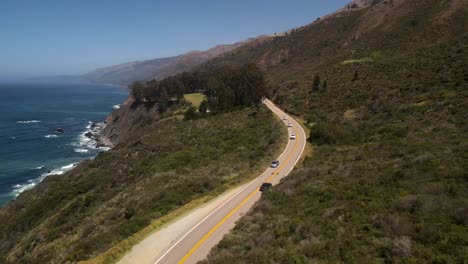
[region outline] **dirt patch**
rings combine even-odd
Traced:
[[[356,111],[353,109],[348,109],[350,110],[346,110],[343,115],[344,119],[348,120],[350,121],[355,119],[356,117]]]

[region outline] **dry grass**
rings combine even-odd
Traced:
[[[206,99],[206,97],[204,94],[200,93],[192,93],[190,94],[184,94],[184,99],[188,101],[195,107],[198,109],[202,101]]]

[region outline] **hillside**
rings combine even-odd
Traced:
[[[395,1],[367,1],[371,2],[380,2],[367,8],[345,9],[303,27],[294,29],[284,36],[279,36],[270,41],[255,45],[244,46],[211,60],[198,68],[207,69],[230,65],[242,65],[246,63],[255,63],[266,71],[271,84],[277,92],[271,96],[297,114],[308,115],[307,97],[315,75],[326,70],[346,72],[352,77],[354,69],[382,64],[393,58],[408,56],[421,48],[425,48],[440,43],[445,43],[458,37],[465,33],[468,26],[464,14],[467,3],[461,0],[435,1],[426,0],[422,1]],[[387,78],[383,80],[375,78],[374,84],[381,82],[390,85],[398,80]],[[345,63],[347,67],[340,67],[341,63]]]
[[[306,159],[304,165],[265,195],[252,211],[239,222],[235,230],[216,247],[204,263],[465,263],[468,259],[468,190],[467,186],[468,96],[468,1],[445,1],[395,0],[377,2],[369,7],[350,11],[345,10],[294,31],[289,35],[253,49],[240,49],[215,60],[205,67],[213,67],[218,64],[241,64],[248,60],[264,67],[276,92],[271,94],[277,101],[292,112],[307,119],[306,125],[311,129],[310,140],[314,147],[313,156]]]
[[[285,34],[257,38],[228,52],[223,47],[208,54],[195,52],[179,57],[156,60],[147,64],[126,64],[91,75],[99,81],[114,80],[124,83],[137,79],[155,80],[132,86],[132,97],[109,117],[105,134],[117,145],[112,150],[83,163],[64,175],[47,177],[45,181],[0,209],[0,263],[73,263],[95,257],[135,233],[197,200],[212,196],[248,178],[271,159],[280,145],[281,125],[264,107],[253,107],[263,93],[264,75],[268,78],[268,96],[288,112],[302,117],[311,132],[312,155],[277,186],[265,192],[259,203],[211,253],[205,263],[462,263],[468,260],[468,153],[468,2],[461,0],[357,0],[350,6]],[[186,93],[201,91],[208,96],[197,112],[182,99]],[[131,77],[136,71],[145,72],[145,76]],[[192,72],[164,78],[180,71]]]
[[[105,251],[122,240],[155,222],[168,218],[177,210],[199,199],[206,199],[220,193],[230,186],[238,184],[266,166],[281,146],[280,141],[284,129],[270,111],[263,107],[238,109],[229,112],[210,115],[194,120],[182,120],[181,115],[184,105],[175,106],[163,112],[157,111],[157,104],[149,106],[141,103],[129,103],[121,108],[123,113],[114,117],[127,118],[123,122],[132,126],[133,130],[127,133],[112,150],[98,155],[95,159],[83,162],[71,171],[63,175],[49,176],[34,189],[24,192],[15,200],[10,202],[0,209],[0,263],[73,263],[91,258]]]

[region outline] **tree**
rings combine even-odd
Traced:
[[[320,77],[318,74],[314,76],[314,78],[312,86],[312,92],[316,92],[320,90],[320,85],[321,79],[320,81]]]
[[[199,108],[199,112],[203,114],[207,112],[208,110],[208,102],[207,100],[203,100],[200,105]]]
[[[130,90],[130,94],[134,97],[136,101],[144,101],[145,97],[145,84],[144,86],[141,82],[135,81],[137,82],[132,83],[129,88]]]
[[[190,107],[185,111],[184,116],[184,120],[189,120],[196,119],[197,117],[197,113],[195,107],[192,106]]]

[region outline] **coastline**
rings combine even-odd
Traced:
[[[99,153],[109,151],[114,145],[107,136],[105,136],[103,132],[107,125],[107,122],[95,122],[89,121],[84,132],[81,133],[78,138],[78,143],[75,143],[76,147],[74,151],[78,153],[89,153],[90,150],[95,149],[99,151],[92,156],[82,159],[50,170],[50,169],[40,174],[38,177],[31,179],[24,183],[14,184],[12,193],[15,197],[9,201],[11,201],[15,199],[24,192],[33,188],[42,182],[47,177],[53,175],[62,175],[72,170],[76,167],[83,161],[95,158]],[[44,170],[45,166],[43,165],[34,169]],[[1,207],[8,203],[7,201],[5,204],[0,205]]]
[[[102,122],[92,122],[86,127],[87,129],[82,135],[82,137],[86,137],[90,141],[87,143],[88,147],[91,145],[98,149],[102,149],[102,150],[106,151],[113,147],[114,145],[111,141],[104,133],[105,129],[108,125],[106,121]]]
[[[0,90],[5,91],[6,96],[1,98],[0,108],[4,112],[11,113],[0,118],[0,146],[0,168],[0,208],[19,197],[22,193],[35,187],[47,177],[51,175],[61,175],[66,173],[83,161],[93,159],[101,152],[111,149],[114,145],[109,133],[104,130],[111,115],[120,108],[123,103],[128,97],[128,93],[121,87],[108,85],[12,83],[0,85]],[[24,93],[32,96],[23,97]]]

